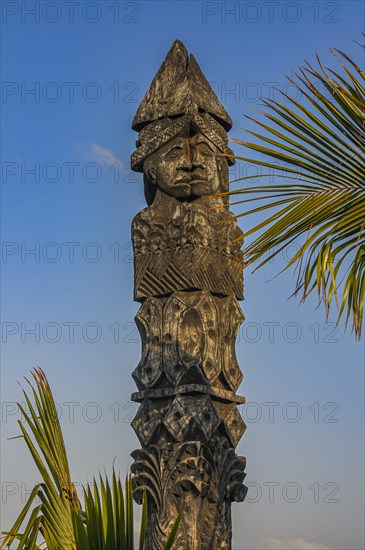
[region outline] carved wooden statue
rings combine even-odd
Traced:
[[[242,234],[227,207],[226,197],[218,196],[227,190],[228,166],[232,161],[226,132],[231,128],[231,120],[205,78],[193,56],[189,56],[183,44],[176,40],[151,84],[134,117],[133,129],[139,132],[136,151],[131,156],[132,169],[143,173],[147,207],[135,216],[132,226],[135,278],[134,296],[141,304],[136,320],[142,341],[142,357],[133,375],[139,391],[132,395],[132,400],[142,403],[132,424],[143,449],[132,452],[134,462],[132,466],[134,498],[141,503],[143,491],[147,490],[149,509],[147,550],[163,549],[172,525],[179,511],[184,510],[175,547],[179,550],[214,550],[231,548],[231,501],[244,501],[247,487],[243,486],[245,459],[236,455],[234,450],[246,428],[236,405],[245,401],[235,393],[243,378],[235,357],[235,341],[243,316],[237,301],[243,299],[242,254],[237,238]]]

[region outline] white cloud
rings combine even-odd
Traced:
[[[110,167],[116,163],[122,166],[123,164],[115,155],[110,149],[106,149],[96,144],[96,143],[91,142],[88,144],[82,146],[83,154],[88,161],[96,162],[98,164]]]
[[[264,540],[265,546],[265,550],[331,550],[327,545],[307,541],[298,538],[285,541],[271,537]]]

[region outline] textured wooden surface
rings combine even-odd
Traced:
[[[149,509],[147,550],[162,550],[177,513],[183,509],[182,522],[174,548],[178,550],[214,550],[231,548],[231,502],[245,499],[245,459],[236,455],[235,449],[246,428],[237,407],[245,400],[235,394],[243,378],[235,356],[235,340],[244,317],[237,301],[243,299],[242,253],[237,239],[242,234],[228,209],[225,198],[217,195],[227,190],[229,149],[226,132],[231,126],[231,120],[211,89],[195,60],[180,42],[176,40],[152,82],[133,120],[133,128],[140,131],[132,162],[133,170],[143,171],[147,207],[135,216],[132,225],[135,277],[135,299],[142,303],[136,319],[142,342],[142,358],[132,374],[138,389],[131,397],[141,405],[132,423],[142,448],[132,453],[134,460],[132,467],[135,500],[141,502],[144,489],[148,493]]]

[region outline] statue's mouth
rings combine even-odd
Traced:
[[[193,185],[201,183],[207,183],[208,180],[205,178],[197,174],[192,174],[191,176],[187,177],[186,176],[175,181],[180,184],[182,183],[189,184]]]
[[[190,184],[192,180],[192,178],[190,177],[182,177],[184,178],[180,178],[176,180],[176,183],[180,184],[183,183]]]
[[[190,183],[193,185],[201,183],[207,183],[207,179],[203,178],[199,176],[192,178]]]

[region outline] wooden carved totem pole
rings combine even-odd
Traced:
[[[132,467],[134,498],[141,503],[143,491],[147,491],[149,507],[147,550],[158,550],[164,548],[170,530],[179,511],[183,513],[175,548],[179,550],[214,550],[231,548],[231,503],[243,501],[246,493],[244,481],[245,458],[236,455],[235,449],[246,427],[236,406],[245,401],[235,393],[243,377],[236,360],[235,341],[243,316],[237,301],[243,299],[242,253],[237,238],[242,234],[228,209],[226,196],[218,196],[227,191],[229,155],[227,132],[232,126],[231,119],[212,90],[193,56],[189,56],[183,44],[175,41],[137,110],[131,127],[139,132],[136,149],[131,158],[132,169],[143,173],[147,207],[137,214],[132,225],[135,278],[134,298],[142,304],[135,319],[142,338],[142,358],[132,374],[139,390],[131,398],[141,404],[132,424],[143,448],[132,453],[134,460]]]

